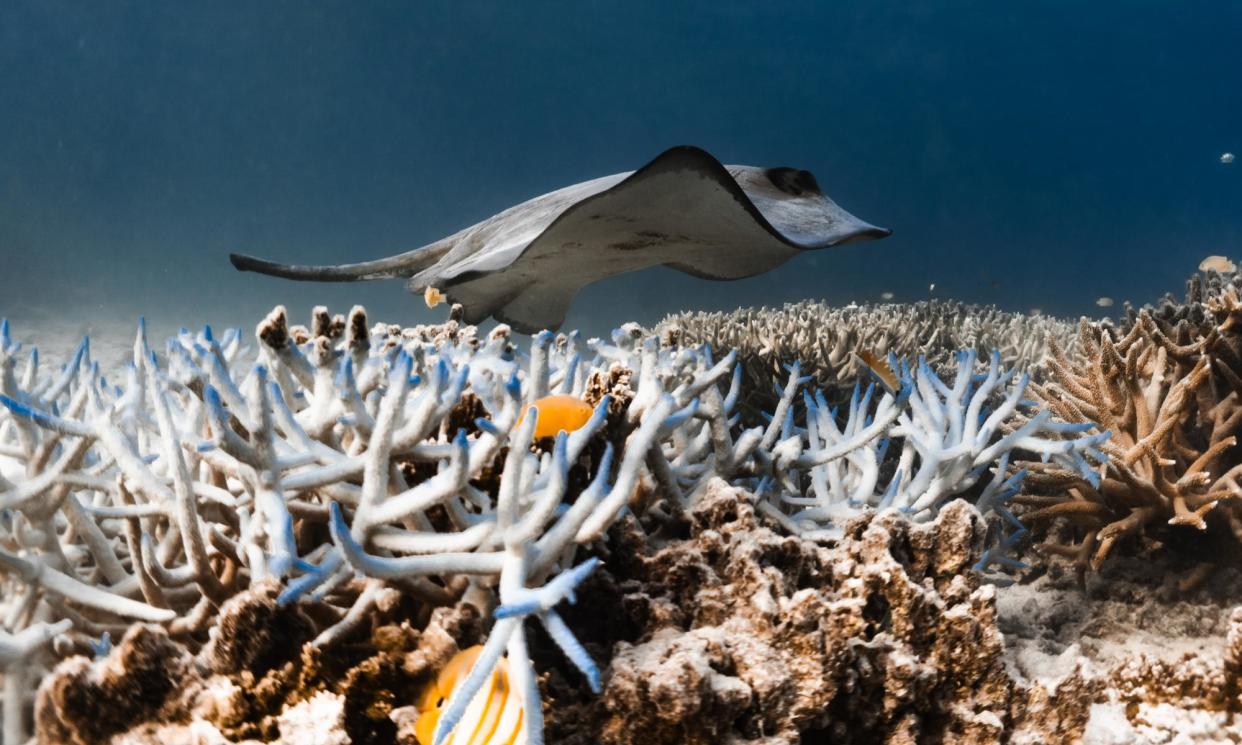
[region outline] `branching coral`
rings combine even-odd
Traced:
[[[1038,372],[1048,356],[1047,338],[1058,340],[1064,347],[1073,348],[1074,326],[1052,317],[1007,313],[997,309],[948,301],[833,307],[809,300],[777,309],[745,308],[729,312],[687,312],[669,316],[658,324],[657,332],[679,338],[683,344],[706,343],[721,349],[737,349],[747,377],[763,403],[773,381],[782,377],[782,367],[798,360],[831,401],[841,400],[855,381],[867,377],[867,369],[856,354],[862,351],[883,359],[888,354],[911,360],[922,358],[940,375],[951,371],[958,351],[973,350],[984,359],[997,350],[1005,366]]]
[[[998,434],[1020,408],[1022,391],[995,356],[987,374],[977,380],[968,354],[950,388],[924,363],[900,371],[898,389],[858,394],[842,421],[834,417],[794,364],[767,426],[744,428],[736,411],[744,383],[735,352],[716,360],[706,345],[665,344],[634,327],[622,327],[607,341],[537,334],[525,359],[502,325],[485,338],[452,316],[447,324],[409,329],[381,325],[369,330],[361,307],[342,318],[317,309],[311,329],[289,327],[280,307],[257,327],[258,351],[252,359],[239,333],[181,332],[157,357],[140,327],[124,387],[104,380],[85,343],[68,366],[49,376],[32,354],[17,375],[19,348],[4,337],[0,367],[0,455],[8,464],[0,495],[6,514],[0,564],[5,574],[4,621],[21,659],[49,660],[43,640],[56,637],[56,653],[93,652],[105,633],[120,640],[134,621],[162,624],[170,638],[193,648],[220,620],[221,606],[240,593],[278,585],[279,606],[316,608],[309,648],[325,649],[356,635],[393,595],[413,601],[424,624],[432,608],[470,603],[490,618],[482,656],[438,721],[437,741],[444,738],[503,652],[529,715],[523,719],[527,743],[539,743],[542,721],[525,619],[536,618],[591,688],[601,685],[600,671],[556,608],[592,570],[615,521],[632,513],[654,528],[676,525],[719,477],[760,495],[760,509],[789,529],[814,536],[866,506],[898,505],[926,518],[947,498],[968,488],[1015,446],[1042,450],[1082,472],[1101,434],[1053,443],[1040,435],[1063,430],[1038,413],[1012,435]],[[575,431],[539,438],[537,403],[550,394],[575,396],[594,408]],[[898,474],[877,490],[887,446],[901,453]],[[25,695],[6,678],[6,713],[26,710]],[[22,738],[21,716],[6,716],[7,744]],[[1012,481],[997,479],[993,497],[1012,490]],[[806,426],[796,426],[798,399],[804,400]],[[990,396],[1005,391],[995,411],[985,412]]]
[[[1140,310],[1127,305],[1122,321],[1123,330],[1128,330],[1139,320],[1140,314],[1143,310],[1161,325],[1176,327],[1183,324],[1196,328],[1203,328],[1212,322],[1213,314],[1208,306],[1222,297],[1232,288],[1234,292],[1242,291],[1242,273],[1236,269],[1229,272],[1201,271],[1190,276],[1186,282],[1186,294],[1180,298],[1168,293],[1153,305],[1146,305]]]
[[[1205,304],[1211,320],[1197,327],[1184,318],[1174,323],[1160,321],[1144,311],[1124,335],[1108,326],[1083,322],[1079,332],[1084,362],[1074,362],[1057,352],[1052,382],[1032,388],[1035,398],[1069,422],[1091,423],[1115,433],[1111,441],[1100,446],[1110,457],[1099,479],[1092,481],[1052,463],[1029,463],[1028,493],[1014,500],[1030,508],[1021,516],[1024,523],[1037,526],[1060,518],[1077,528],[1077,543],[1046,545],[1048,551],[1072,558],[1081,577],[1088,569],[1098,569],[1116,545],[1131,536],[1167,537],[1168,529],[1206,531],[1215,522],[1242,541],[1241,460],[1236,443],[1242,418],[1242,328],[1235,325],[1242,311],[1236,291],[1231,289]]]
[[[1048,409],[1023,417],[1030,407],[1023,399],[1030,377],[1002,369],[999,354],[993,354],[986,375],[974,376],[975,353],[960,353],[952,386],[946,385],[925,361],[914,370],[901,369],[902,392],[897,398],[886,392],[873,411],[869,406],[874,386],[861,395],[856,387],[842,428],[822,395],[804,394],[807,425],[801,436],[782,441],[781,447],[806,448],[793,462],[808,469],[809,487],[785,479],[761,492],[776,490],[783,504],[802,508],[787,520],[796,526],[814,531],[835,524],[864,507],[897,508],[920,519],[931,517],[943,502],[974,487],[991,469],[993,475],[980,503],[981,510],[994,509],[1016,525],[1004,505],[1023,475],[1008,476],[1009,454],[1016,450],[1042,453],[1060,467],[1089,480],[1093,474],[1088,458],[1099,460],[1105,457],[1096,447],[1108,438],[1108,432],[1081,434],[1094,425],[1054,422]],[[887,486],[880,486],[881,468],[891,442],[901,442]],[[997,435],[1001,427],[1016,421],[1023,422],[1002,437]],[[764,505],[769,514],[776,513],[772,505]],[[1065,433],[1080,435],[1064,440]]]

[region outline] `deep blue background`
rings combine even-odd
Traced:
[[[1146,302],[1180,285],[1205,254],[1242,255],[1242,162],[1224,166],[1218,155],[1242,148],[1242,4],[1194,2],[930,2],[859,0],[814,3],[658,2],[591,3],[443,2],[82,3],[11,0],[0,5],[0,315],[21,316],[44,311],[107,318],[143,313],[178,322],[252,321],[278,301],[300,313],[320,299],[339,309],[363,301],[376,317],[407,322],[437,318],[395,282],[309,286],[233,272],[225,256],[231,249],[292,261],[337,263],[381,256],[419,246],[529,197],[581,180],[637,167],[671,144],[697,143],[727,162],[807,167],[842,206],[896,233],[885,241],[807,255],[762,278],[713,284],[661,269],[603,282],[581,294],[570,321],[595,333],[631,318],[649,322],[676,308],[770,304],[811,296],[842,304],[891,291],[906,301],[936,295],[1071,315],[1094,312],[1098,295]]]

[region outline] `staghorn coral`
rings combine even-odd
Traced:
[[[1211,270],[1197,272],[1186,280],[1186,292],[1180,299],[1170,293],[1165,295],[1155,304],[1148,304],[1137,310],[1127,302],[1121,323],[1123,331],[1127,331],[1135,325],[1144,311],[1163,326],[1174,327],[1184,324],[1194,328],[1205,329],[1205,325],[1211,324],[1213,316],[1207,304],[1222,297],[1231,287],[1235,292],[1242,291],[1242,273],[1236,269],[1230,272],[1222,272]]]
[[[834,307],[813,300],[783,305],[780,309],[744,308],[729,312],[685,312],[668,316],[657,325],[656,331],[683,344],[705,343],[720,349],[736,349],[759,408],[768,403],[774,382],[782,377],[782,367],[799,360],[830,400],[841,400],[855,381],[868,377],[866,366],[854,353],[867,352],[880,358],[890,354],[913,361],[924,358],[939,375],[950,371],[958,351],[973,350],[985,361],[993,351],[999,351],[1004,366],[1039,372],[1048,356],[1047,339],[1057,339],[1065,348],[1073,350],[1074,325],[1052,317],[1007,313],[993,307],[975,306],[953,301],[934,300],[909,304],[886,304]]]
[[[1242,538],[1242,487],[1242,455],[1236,446],[1242,417],[1242,328],[1234,324],[1242,310],[1236,290],[1230,288],[1204,305],[1212,320],[1197,326],[1184,318],[1173,324],[1143,311],[1124,335],[1107,325],[1082,323],[1079,330],[1083,361],[1073,362],[1057,352],[1050,382],[1032,387],[1033,396],[1068,422],[1094,423],[1093,429],[1113,431],[1113,439],[1099,447],[1111,457],[1095,479],[1050,463],[1028,463],[1027,493],[1013,499],[1030,509],[1020,516],[1024,523],[1038,526],[1057,520],[1073,527],[1071,542],[1045,544],[1046,551],[1071,558],[1081,579],[1089,569],[1097,570],[1119,543],[1161,545],[1170,541],[1197,546],[1204,563],[1186,579],[1187,587],[1200,580],[1213,563],[1236,555],[1236,541]],[[1187,530],[1206,534],[1207,541],[1185,541]]]
[[[123,387],[103,379],[85,341],[69,364],[50,376],[32,353],[18,376],[19,347],[0,334],[0,455],[7,467],[0,488],[4,620],[22,672],[6,675],[6,743],[23,741],[29,691],[12,681],[36,681],[56,656],[107,651],[106,638],[124,639],[119,656],[147,645],[128,636],[140,622],[199,660],[230,657],[218,670],[274,666],[257,682],[262,702],[219,724],[228,737],[272,737],[281,718],[310,699],[285,696],[286,683],[263,683],[277,667],[235,632],[222,635],[233,599],[263,597],[250,624],[287,612],[300,621],[282,636],[325,651],[357,639],[386,614],[424,630],[437,609],[472,607],[482,614],[484,653],[440,718],[435,738],[444,739],[501,655],[507,653],[514,686],[527,703],[540,698],[526,619],[537,620],[576,671],[573,686],[599,688],[600,671],[559,610],[608,552],[610,527],[624,514],[638,515],[655,531],[675,530],[719,477],[757,492],[760,509],[794,532],[835,528],[876,501],[875,478],[886,442],[898,443],[911,475],[900,501],[928,519],[944,499],[974,484],[988,464],[1056,429],[1039,415],[1018,435],[1001,439],[998,425],[1013,415],[1021,386],[968,442],[960,430],[981,412],[971,397],[970,363],[949,389],[924,365],[902,369],[899,390],[859,394],[841,426],[812,393],[815,427],[795,427],[795,408],[806,381],[795,364],[767,426],[744,428],[737,417],[743,377],[733,352],[717,361],[705,345],[667,345],[629,325],[606,341],[540,333],[524,358],[503,325],[483,338],[452,308],[448,323],[411,329],[368,324],[361,307],[342,318],[317,308],[311,328],[290,327],[280,307],[257,326],[258,355],[249,355],[239,333],[180,332],[157,357],[140,326]],[[539,401],[552,393],[589,400],[594,412],[581,429],[536,441]],[[346,726],[373,737],[396,726],[389,718],[407,689],[386,677],[389,699],[345,702]],[[50,682],[40,700],[40,723],[74,716]],[[1083,470],[1094,436],[1055,444],[1070,465]],[[829,515],[786,515],[822,477],[829,490],[814,497]],[[527,705],[526,742],[541,742],[540,707]],[[162,704],[152,718],[167,725],[188,708]],[[994,358],[986,384],[1001,390],[1009,378]]]
[[[757,489],[773,499],[760,507],[795,533],[837,537],[842,520],[864,508],[897,508],[919,520],[933,516],[941,503],[986,481],[978,502],[981,511],[995,511],[1020,532],[1022,527],[1004,505],[1017,490],[1024,474],[1008,475],[1008,460],[1013,451],[1041,453],[1064,471],[1088,480],[1093,474],[1086,456],[1099,461],[1105,456],[1095,447],[1108,438],[1108,432],[1087,433],[1068,440],[1061,437],[1095,428],[1093,424],[1053,422],[1050,411],[1033,412],[1023,398],[1030,376],[1002,369],[999,354],[994,352],[986,374],[977,378],[974,352],[960,353],[952,385],[946,385],[925,362],[912,371],[890,358],[901,369],[902,393],[895,398],[886,393],[873,410],[870,406],[874,386],[861,395],[856,385],[842,427],[821,393],[803,392],[807,427],[792,437],[792,409],[786,406],[794,387],[796,367],[776,412],[787,411],[779,446],[780,457],[810,468],[805,484],[787,477],[759,483]],[[987,554],[981,568],[1004,559],[1005,545]],[[887,486],[879,486],[889,447],[898,455],[890,459]],[[1001,426],[1020,423],[1001,438]]]

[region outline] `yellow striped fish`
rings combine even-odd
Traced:
[[[463,717],[446,741],[444,745],[524,745],[525,739],[522,735],[523,711],[519,694],[510,687],[508,660],[501,658],[487,681],[472,700]],[[482,650],[483,646],[474,646],[455,655],[430,685],[424,690],[417,703],[418,717],[415,723],[415,735],[420,745],[433,745],[433,736],[442,711],[458,686],[463,682]]]

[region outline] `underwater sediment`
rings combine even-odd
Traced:
[[[425,692],[457,653],[482,645],[478,665],[436,709],[434,739],[446,741],[452,726],[482,728],[473,691],[522,703],[521,742],[1106,742],[1153,741],[1193,725],[1205,741],[1228,741],[1242,655],[1242,622],[1231,564],[1206,568],[1178,531],[1201,529],[1195,521],[1167,522],[1203,507],[1213,488],[1192,477],[1213,442],[1200,438],[1189,406],[1153,438],[1151,427],[1179,377],[1136,378],[1170,353],[1126,351],[1110,393],[1134,388],[1161,393],[1120,398],[1112,426],[1051,387],[1061,370],[1101,368],[1099,335],[1120,333],[1090,324],[1072,358],[1015,340],[1031,357],[1018,363],[999,348],[926,360],[897,356],[858,371],[839,406],[791,359],[763,424],[741,417],[750,382],[738,351],[627,325],[606,341],[539,333],[526,345],[502,326],[486,336],[457,320],[408,330],[317,310],[310,328],[290,326],[280,308],[258,325],[253,353],[242,333],[182,332],[155,355],[140,330],[121,386],[105,380],[84,346],[64,368],[48,371],[4,334],[0,426],[6,744],[34,735],[40,742],[419,742]],[[1103,505],[1115,521],[1170,482],[1186,490],[1168,497],[1167,513],[1115,538],[1110,560],[1083,572],[1080,555],[1047,547],[1085,545],[1099,507],[1047,509],[1036,497]],[[1127,648],[1115,635],[1161,626],[1190,643]],[[1233,338],[1225,320],[1209,336]]]

